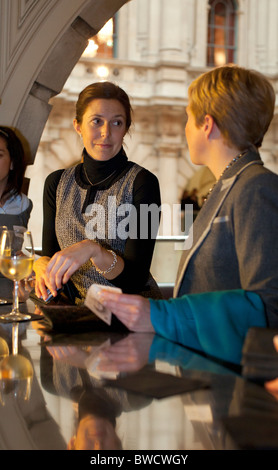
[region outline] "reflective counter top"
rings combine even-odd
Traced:
[[[73,332],[49,331],[39,317],[35,320],[14,324],[0,322],[0,450],[64,450],[68,449],[153,451],[233,450],[250,449],[278,449],[278,444],[275,431],[278,421],[278,406],[276,398],[265,391],[264,387],[245,380],[241,377],[239,368],[226,365],[152,334],[138,334],[110,329],[99,331]],[[34,303],[29,299],[19,306],[29,312],[35,312]],[[10,306],[0,306],[1,312],[6,311]],[[7,365],[8,358],[14,360]],[[36,314],[42,315],[37,309]]]

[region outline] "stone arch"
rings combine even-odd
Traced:
[[[60,93],[64,84],[88,43],[88,39],[97,33],[109,18],[113,16],[117,10],[130,0],[18,0],[11,2],[7,0],[1,0],[1,25],[0,76],[0,123],[16,128],[29,145],[28,156],[28,164],[33,163],[43,130],[51,109],[49,102],[50,98]]]

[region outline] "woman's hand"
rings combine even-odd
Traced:
[[[47,298],[47,287],[55,298],[57,294],[57,290],[61,288],[63,284],[66,284],[74,272],[76,272],[80,267],[91,259],[92,263],[102,270],[106,270],[111,264],[113,260],[111,253],[96,242],[92,240],[83,240],[55,253],[51,259],[47,257],[42,257],[35,262],[34,269],[36,273],[36,295],[45,299]],[[124,267],[124,260],[118,255],[116,265],[114,269],[106,275],[103,275],[110,280],[119,275],[122,271]]]
[[[47,298],[47,294],[46,273],[46,269],[49,262],[50,258],[45,256],[42,256],[35,261],[33,269],[34,269],[36,277],[35,284],[35,292],[38,298],[42,298],[45,299]]]
[[[153,341],[153,334],[131,333],[126,337],[109,346],[100,349],[96,358],[94,355],[94,362],[97,360],[96,372],[102,373],[114,373],[136,371],[141,369],[148,363],[150,347]]]
[[[130,331],[141,332],[154,332],[150,317],[150,304],[149,300],[138,295],[133,295],[117,293],[113,293],[104,289],[99,292],[99,299],[101,303],[115,314],[115,315]]]
[[[278,378],[275,378],[275,379],[265,382],[265,386],[266,390],[270,393],[278,400]],[[275,335],[273,338],[273,343],[276,350],[278,353],[278,335]]]
[[[49,261],[45,270],[44,279],[46,285],[54,296],[57,294],[57,289],[61,288],[63,284],[66,284],[74,272],[75,272],[93,256],[98,251],[102,248],[97,243],[91,240],[84,240],[74,244],[56,253]]]
[[[98,244],[90,240],[83,240],[58,252],[51,258],[44,256],[39,258],[34,264],[34,270],[36,274],[36,279],[35,290],[36,294],[39,298],[42,297],[45,301],[47,297],[47,287],[55,298],[57,294],[57,290],[61,288],[63,284],[66,284],[74,272],[80,268],[83,264],[87,262],[94,253],[100,249]]]
[[[30,277],[20,281],[19,283],[18,290],[19,299],[21,302],[25,302],[28,298],[30,293],[33,289],[35,286],[35,277],[33,272],[32,275]]]
[[[75,346],[66,345],[64,346],[47,346],[46,348],[49,353],[53,358],[55,360],[57,360],[78,368],[85,368],[85,363],[88,356],[90,352],[90,346],[87,351],[82,350],[82,348]]]

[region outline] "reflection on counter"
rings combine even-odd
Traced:
[[[166,450],[215,450],[256,448],[260,443],[253,433],[269,421],[269,426],[275,436],[278,419],[276,399],[265,391],[262,385],[255,384],[241,376],[241,367],[199,353],[169,341],[157,335],[120,331],[115,328],[98,329],[99,322],[95,327],[82,332],[73,328],[69,331],[50,329],[48,324],[40,320],[40,314],[32,302],[21,306],[36,313],[38,320],[19,324],[16,331],[11,324],[0,324],[0,364],[13,357],[23,357],[32,378],[26,400],[26,391],[15,385],[15,373],[10,373],[10,384],[8,388],[3,375],[0,380],[2,401],[0,405],[0,449],[51,450],[81,449]],[[266,432],[262,441],[266,447],[278,448],[278,442]],[[239,426],[247,432],[238,432]]]
[[[278,450],[278,402],[276,397],[269,393],[260,385],[250,382],[241,380],[237,380],[234,387],[233,396],[228,416],[223,417],[222,420],[226,435],[226,449],[251,450]]]
[[[5,401],[4,396],[9,394],[18,399],[22,398],[27,401],[30,397],[33,374],[33,368],[29,359],[18,353],[18,334],[19,324],[15,322],[12,326],[12,352],[10,355],[8,345],[6,342],[8,354],[0,361],[0,402],[5,406]],[[3,337],[1,341],[5,341]]]
[[[16,329],[11,322],[10,324],[0,324],[0,342],[4,341],[8,348],[8,354],[4,359],[0,359],[1,375],[0,383],[1,391],[0,414],[0,446],[1,450],[35,450],[54,449],[58,450],[67,448],[60,432],[59,426],[52,417],[48,410],[43,396],[42,389],[35,372],[32,358],[28,350],[22,344],[27,338],[28,323],[16,324]]]
[[[160,416],[163,416],[167,401],[157,398],[158,386],[161,390],[161,383],[152,390],[153,396],[146,396],[138,385],[137,391],[130,391],[130,380],[133,384],[143,376],[153,378],[158,374],[160,381],[165,379],[164,389],[168,387],[170,380],[172,388],[168,397],[169,403],[177,402],[180,410],[184,410],[183,398],[187,395],[185,387],[197,397],[207,403],[207,397],[215,394],[213,383],[219,383],[216,379],[221,374],[221,388],[223,392],[224,377],[228,376],[227,385],[234,382],[235,372],[166,340],[153,334],[129,334],[123,335],[103,333],[98,334],[88,333],[73,335],[47,335],[42,345],[41,356],[41,377],[43,388],[50,393],[71,400],[74,416],[74,429],[68,441],[68,448],[110,449],[115,448],[133,449],[140,448],[140,442],[130,442],[130,438],[139,429],[133,428],[127,434],[126,425],[140,418],[140,439],[147,437],[149,427],[155,425],[156,408],[160,408]],[[130,379],[127,387],[117,387],[120,378]],[[154,422],[150,423],[147,417],[142,422],[140,416],[153,415]],[[177,441],[174,448],[180,448],[180,432],[176,434]],[[177,389],[182,383],[184,393],[177,394]],[[174,424],[171,418],[169,432],[173,438],[171,428]],[[221,402],[225,411],[229,404],[229,399],[227,404]],[[182,446],[185,450],[188,434]],[[184,425],[187,418],[184,414]]]

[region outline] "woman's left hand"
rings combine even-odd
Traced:
[[[86,368],[85,363],[88,356],[90,352],[90,348],[88,348],[88,352],[83,350],[80,347],[76,346],[64,345],[66,346],[47,346],[46,348],[49,353],[53,358],[55,360],[60,361],[75,367],[82,368]]]
[[[28,299],[30,293],[33,289],[35,285],[35,273],[33,273],[33,275],[23,280],[19,281],[18,290],[19,301],[24,302]]]
[[[91,240],[83,240],[56,253],[50,260],[47,266],[45,276],[45,281],[52,294],[56,296],[57,289],[61,288],[63,284],[66,284],[74,272],[76,271],[94,255],[95,251],[99,249],[99,245]]]
[[[106,307],[113,312],[113,313],[130,331],[141,332],[154,332],[150,317],[150,304],[149,300],[141,296],[117,293],[113,293],[104,289],[102,289],[98,295],[101,303]]]

